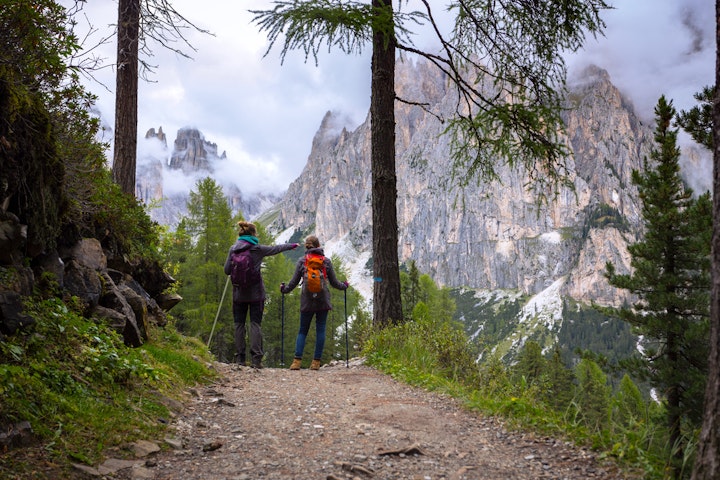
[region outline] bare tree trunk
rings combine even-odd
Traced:
[[[112,172],[114,181],[120,186],[122,191],[135,196],[137,133],[138,64],[140,0],[119,0],[118,13],[116,94],[114,155]]]
[[[697,453],[691,479],[696,480],[714,480],[720,478],[720,95],[720,17],[720,0],[716,0],[716,66],[715,95],[713,107],[713,139],[714,143],[713,194],[713,228],[711,250],[711,274],[712,280],[710,318],[710,353],[708,369],[708,379],[705,393],[702,429],[700,435]]]
[[[373,224],[373,274],[374,278],[373,301],[373,324],[382,327],[402,320],[402,310],[398,255],[397,194],[395,159],[395,118],[394,114],[395,92],[394,82],[395,68],[395,44],[392,35],[381,32],[376,29],[373,34],[372,74],[370,111],[371,119],[372,218]],[[373,7],[392,10],[391,0],[372,0]]]
[[[669,387],[667,396],[669,443],[672,454],[670,467],[672,472],[673,478],[680,478],[684,450],[681,441],[681,419],[680,396],[680,387],[677,383],[673,382]],[[668,331],[667,338],[667,342],[668,358],[671,365],[677,365],[679,360],[677,335],[671,331]]]

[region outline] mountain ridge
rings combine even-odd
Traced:
[[[443,286],[482,289],[516,289],[526,294],[537,294],[564,277],[561,294],[581,301],[617,304],[627,297],[608,285],[602,274],[606,261],[612,261],[622,272],[630,269],[626,246],[637,239],[642,229],[636,190],[631,181],[631,170],[641,168],[641,162],[652,146],[652,131],[633,112],[631,104],[610,82],[607,72],[596,67],[589,67],[582,82],[572,87],[568,100],[575,108],[566,112],[567,140],[573,154],[568,160],[569,177],[574,189],[560,187],[557,197],[540,210],[537,201],[525,188],[527,178],[522,168],[498,167],[500,182],[475,183],[448,191],[450,165],[449,138],[436,118],[419,107],[401,104],[397,108],[397,147],[399,254],[402,263],[411,260]],[[315,137],[306,167],[279,202],[264,217],[275,216],[270,223],[270,232],[317,233],[330,252],[343,253],[350,260],[368,252],[371,244],[370,174],[369,161],[370,141],[369,118],[354,131],[333,128],[334,113],[327,112]],[[451,116],[454,105],[453,88],[442,74],[423,63],[406,62],[398,66],[398,95],[436,106],[445,117]],[[368,271],[354,278],[355,283],[369,280]],[[317,203],[317,210],[306,207]],[[354,271],[361,270],[355,261]]]
[[[641,169],[653,146],[653,130],[635,112],[631,101],[614,86],[606,70],[591,65],[568,86],[565,141],[571,153],[566,165],[572,188],[560,186],[554,199],[542,205],[527,188],[527,171],[498,162],[499,181],[453,183],[449,135],[443,135],[444,126],[437,118],[453,116],[456,102],[455,92],[447,78],[427,63],[407,61],[397,65],[397,95],[428,104],[433,111],[398,102],[396,114],[399,248],[400,262],[414,261],[421,272],[429,274],[437,284],[453,289],[463,305],[457,313],[472,338],[478,338],[492,315],[509,316],[503,329],[505,337],[497,346],[501,354],[517,350],[530,338],[540,339],[546,349],[561,337],[571,338],[574,334],[562,332],[571,316],[584,321],[583,305],[619,305],[630,299],[627,293],[610,286],[604,277],[605,265],[611,261],[621,274],[630,270],[628,247],[642,236],[642,219],[637,190],[631,182],[632,170]],[[372,240],[370,192],[370,117],[354,129],[348,129],[342,114],[328,110],[312,140],[312,147],[303,171],[281,197],[267,201],[254,217],[265,225],[278,243],[313,233],[319,236],[327,254],[341,257],[351,283],[370,302],[372,298]],[[698,162],[697,150],[689,152],[690,162]],[[465,298],[466,292],[473,292],[472,302]],[[216,145],[205,150],[217,152]]]
[[[198,128],[189,126],[179,128],[172,150],[168,148],[166,135],[161,125],[158,130],[151,128],[147,131],[144,142],[141,146],[143,154],[139,155],[136,178],[136,196],[149,206],[150,217],[157,222],[174,228],[182,217],[187,215],[187,203],[190,191],[194,188],[197,181],[205,177],[211,177],[223,188],[233,215],[242,214],[244,218],[251,219],[269,208],[277,202],[281,195],[270,193],[244,193],[238,185],[231,178],[218,174],[218,170],[228,167],[229,160],[225,151],[218,155],[218,145],[208,141]]]

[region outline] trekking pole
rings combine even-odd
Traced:
[[[214,331],[219,315],[225,296],[228,285],[230,281],[230,277],[228,276],[225,284],[221,298],[215,318],[212,327],[208,340],[207,344],[207,348],[209,349],[211,341]]]
[[[281,293],[282,298],[281,303],[281,366],[284,366],[284,314],[285,294]]]
[[[347,287],[344,291],[344,302],[345,324],[345,329],[346,351],[346,368],[349,368],[349,350],[348,331],[348,327],[347,304]]]

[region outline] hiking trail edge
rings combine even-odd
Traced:
[[[355,359],[346,367],[345,361],[333,362],[317,371],[265,368],[260,370],[228,364],[214,364],[221,378],[213,385],[191,389],[189,400],[173,421],[166,442],[170,447],[148,455],[112,478],[169,480],[184,479],[232,480],[283,479],[461,480],[466,479],[636,479],[611,461],[599,459],[596,453],[564,441],[526,432],[508,431],[500,420],[463,409],[452,397],[407,386]]]

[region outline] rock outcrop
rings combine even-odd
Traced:
[[[42,281],[47,273],[51,273],[53,279],[65,294],[77,297],[83,306],[85,315],[106,323],[123,336],[125,344],[134,347],[142,345],[147,338],[147,329],[149,325],[163,326],[167,323],[166,312],[181,300],[163,293],[174,281],[159,265],[135,264],[113,257],[108,258],[109,252],[104,251],[99,241],[93,238],[84,238],[73,245],[32,258],[30,267],[14,261],[0,263],[0,336],[11,335],[34,324],[35,320],[23,312],[22,297],[31,295],[36,284]],[[23,243],[13,245],[11,258],[19,256]]]
[[[609,286],[603,275],[606,261],[614,262],[620,272],[630,269],[626,245],[637,240],[642,228],[637,190],[631,183],[632,169],[640,169],[652,146],[652,128],[639,120],[628,100],[614,87],[606,71],[592,66],[570,89],[567,101],[570,108],[564,116],[571,155],[566,164],[572,187],[561,187],[546,205],[539,205],[537,196],[527,189],[528,171],[497,160],[498,181],[471,181],[462,187],[451,175],[465,172],[454,170],[450,155],[450,139],[436,116],[419,107],[396,103],[399,249],[400,261],[414,260],[421,271],[426,272],[442,285],[486,290],[511,289],[534,295],[559,282],[559,294],[585,302],[617,304],[625,299],[624,293]],[[327,112],[315,137],[306,167],[276,207],[264,217],[273,219],[271,232],[314,232],[324,241],[328,252],[340,254],[355,272],[370,258],[371,242],[370,128],[369,118],[353,132],[338,126],[336,114]],[[444,119],[453,116],[457,93],[442,73],[424,62],[398,64],[397,80],[398,96],[430,105],[430,109]],[[355,285],[370,287],[368,271],[352,280]]]

